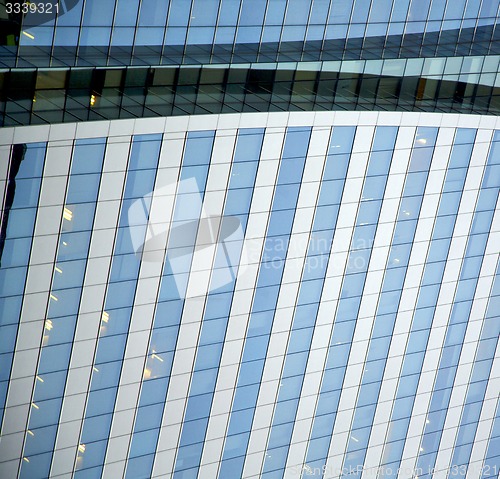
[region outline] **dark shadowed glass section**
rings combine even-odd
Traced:
[[[362,111],[413,111],[488,114],[500,114],[500,75],[498,71],[500,56],[477,56],[471,57],[354,61],[299,64],[291,63],[270,65],[265,68],[255,64],[242,68],[223,66],[157,67],[136,67],[113,69],[85,68],[81,69],[41,70],[19,69],[0,72],[0,125],[6,126],[110,119],[246,112],[353,110]]]

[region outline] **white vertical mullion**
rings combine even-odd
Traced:
[[[163,455],[160,463],[156,458],[153,467],[153,476],[160,474],[173,473],[182,431],[184,416],[189,394],[189,390],[195,363],[205,304],[207,300],[211,275],[211,266],[215,260],[216,244],[214,246],[200,249],[195,247],[192,256],[192,263],[187,286],[187,293],[182,314],[174,359],[158,442],[158,452],[169,451],[168,455]],[[220,161],[223,159],[232,158],[236,139],[236,131],[230,136],[216,135],[213,148],[204,197],[203,208],[214,215],[222,216],[231,163]],[[203,271],[195,270],[194,265],[198,264],[199,255],[210,263],[210,268]],[[198,291],[206,291],[207,294],[190,296],[193,287]],[[222,175],[213,174],[218,170],[222,171]]]
[[[319,191],[322,172],[326,157],[330,136],[330,129],[320,128],[315,128],[312,132],[304,170],[303,179],[298,198],[295,216],[284,269],[276,311],[268,346],[262,380],[254,416],[250,438],[243,471],[243,477],[249,477],[260,474],[264,463],[266,446],[269,440],[273,416],[279,391],[281,376],[285,361],[287,347],[290,337],[294,312],[304,264],[308,249],[310,233],[312,229],[314,213]]]
[[[225,437],[229,423],[233,398],[238,383],[239,365],[243,352],[246,333],[250,319],[254,292],[258,276],[261,255],[264,244],[267,226],[269,220],[272,201],[277,179],[279,164],[285,136],[285,127],[266,128],[259,164],[243,248],[249,252],[250,261],[243,274],[237,276],[233,298],[213,401],[204,445],[199,473],[199,477],[216,477],[224,449]]]
[[[155,307],[163,269],[164,261],[158,260],[153,262],[141,261],[128,336],[110,433],[103,472],[103,479],[123,476],[125,470],[127,457],[135,421],[144,369],[148,356],[149,343],[151,330],[153,323]],[[160,208],[163,221],[169,222],[173,214],[174,197],[158,196],[170,185],[177,180],[184,143],[184,135],[174,134],[165,134],[161,149],[156,180],[152,195],[150,217],[157,218]],[[156,245],[160,251],[166,248],[166,234],[161,244]]]

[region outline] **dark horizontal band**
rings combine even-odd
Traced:
[[[6,126],[111,119],[244,112],[353,110],[448,112],[500,115],[500,88],[494,86],[494,82],[487,84],[478,84],[471,81],[476,75],[467,75],[469,81],[458,81],[458,75],[411,76],[379,75],[341,71],[254,68],[222,68],[176,67],[107,69],[64,69],[55,71],[17,70],[0,73],[0,79],[3,87],[0,105],[1,125]]]

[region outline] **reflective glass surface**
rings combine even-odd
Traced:
[[[405,449],[414,452],[416,470],[429,479],[446,451],[449,457],[446,477],[476,475],[478,447],[484,460],[480,478],[495,477],[498,466],[498,412],[494,378],[498,340],[498,250],[496,243],[500,135],[491,118],[428,116],[359,115],[357,124],[345,114],[330,117],[291,115],[281,124],[278,115],[221,117],[218,130],[175,124],[135,123],[137,134],[128,135],[128,122],[95,125],[120,133],[102,137],[15,144],[1,150],[8,154],[4,169],[0,275],[0,334],[2,433],[10,441],[21,396],[26,414],[20,432],[18,477],[54,477],[63,456],[78,477],[101,478],[116,456],[115,441],[123,441],[121,474],[131,479],[158,475],[159,460],[173,477],[202,477],[210,466],[214,477],[244,477],[255,465],[252,458],[259,456],[258,476],[270,479],[298,471],[313,476],[334,462],[357,477],[370,461],[378,461],[381,477],[397,477],[398,468],[405,465]],[[98,283],[104,298],[91,313],[96,322],[94,337],[79,337],[90,316],[81,312],[82,299],[97,285],[88,265],[90,258],[108,264]],[[82,418],[61,422],[75,395],[81,399]],[[33,376],[21,378],[18,359],[28,351],[32,358]],[[109,252],[104,256],[91,256],[103,231],[109,236]],[[77,391],[70,380],[83,366],[91,379]],[[122,390],[131,404],[126,422],[117,407]],[[34,293],[25,289],[42,284],[33,274],[44,268],[46,289]],[[78,341],[96,345],[87,359],[79,356]],[[114,178],[117,197],[111,200],[103,182]],[[48,209],[59,212],[49,225],[39,219]],[[42,303],[43,316],[34,321],[33,299]],[[97,212],[107,211],[106,223],[96,228]],[[73,444],[61,443],[69,427],[73,433]],[[120,426],[127,430],[118,438],[109,433]],[[41,335],[34,347],[30,327]],[[75,136],[98,134],[78,128]],[[157,202],[167,184],[166,203]],[[40,265],[40,253],[54,258]],[[15,139],[29,130],[11,130]],[[46,133],[56,138],[62,125]],[[21,395],[17,384],[31,384]],[[111,149],[119,148],[123,157],[112,156]],[[0,460],[0,469],[16,461]],[[136,347],[131,363],[123,360]],[[63,189],[50,191],[56,180]],[[258,246],[248,257],[247,245]],[[451,433],[454,446],[445,447]],[[388,420],[376,422],[382,412]],[[151,253],[160,254],[153,265]],[[168,222],[166,231],[155,228]]]
[[[452,0],[411,2],[404,0],[395,3],[385,0],[246,0],[217,2],[213,0],[151,0],[146,7],[134,0],[128,3],[121,0],[98,2],[94,0],[68,0],[64,2],[54,2],[49,8],[25,8],[27,15],[22,15],[22,2],[12,2],[2,18],[3,30],[0,40],[0,59],[7,66],[37,66],[48,66],[53,57],[59,65],[74,65],[81,60],[96,65],[209,63],[242,63],[250,61],[267,62],[271,58],[313,61],[329,58],[338,52],[347,58],[397,58],[401,50],[404,57],[418,56],[433,57],[437,48],[446,56],[452,56],[457,51],[498,53],[496,25],[498,21],[499,0],[459,2],[456,6]]]

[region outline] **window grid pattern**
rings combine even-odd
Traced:
[[[403,236],[415,234],[416,225],[410,225],[419,215],[421,204],[412,195],[416,196],[422,193],[425,186],[424,178],[426,169],[420,166],[416,168],[411,165],[416,159],[412,156],[396,222],[393,240],[379,298],[379,302],[373,324],[365,361],[365,366],[361,381],[351,426],[351,431],[343,467],[346,471],[353,471],[363,465],[376,409],[373,402],[379,395],[395,323],[397,306],[400,301],[402,291],[394,298],[394,292],[402,288],[410,255],[408,251],[410,244],[402,245],[398,240]],[[389,173],[390,157],[396,140],[395,136],[386,135],[382,159],[376,156],[371,159],[371,165],[376,172],[385,175],[385,182]],[[414,154],[420,153],[418,161],[425,164],[424,158],[432,155],[434,132],[419,128],[416,134]],[[377,222],[384,193],[385,184],[373,198],[379,202],[373,222]],[[411,177],[413,171],[424,174],[413,176],[420,176],[421,183],[417,187]],[[388,157],[389,161],[385,169],[381,169],[380,163],[385,166],[382,160]],[[430,147],[424,152],[418,149],[424,145]],[[365,183],[365,189],[370,178],[370,168]]]
[[[23,296],[28,268],[40,191],[46,151],[46,144],[42,143],[13,144],[8,171],[5,200],[3,205],[0,238],[0,393],[0,426],[2,423],[10,376],[21,312]]]
[[[366,259],[361,270],[361,278],[345,275],[338,304],[320,393],[316,410],[306,463],[313,469],[325,464],[338,409],[361,300],[371,252],[371,247],[365,249]],[[381,330],[376,333],[382,348],[390,337],[404,279],[419,211],[437,131],[423,128],[417,132],[414,142],[414,148],[401,201],[384,280],[377,311],[378,322]],[[369,245],[373,240],[377,226],[377,221],[384,189],[377,196],[378,202],[367,225],[362,225],[362,218],[358,218],[353,240],[359,237],[364,244]],[[371,392],[376,395],[377,378],[381,368],[377,366],[384,360],[376,357],[371,368],[372,375],[364,374],[364,384],[375,385],[375,392]],[[373,404],[363,405],[362,412],[369,417]],[[348,266],[355,257],[359,254],[354,250],[349,253]],[[359,440],[366,442],[367,438],[363,436]],[[417,141],[424,139],[425,143]],[[412,215],[405,215],[411,211]],[[419,167],[419,161],[423,166]]]
[[[433,319],[436,309],[437,303],[427,303],[426,297],[438,297],[444,274],[445,267],[459,208],[461,193],[465,180],[472,152],[475,130],[459,129],[456,135],[449,159],[447,173],[443,187],[443,192],[438,209],[420,287],[421,293],[418,297],[406,349],[387,436],[383,459],[383,463],[386,467],[386,476],[388,470],[396,471],[399,466],[411,417],[411,413],[417,389]]]
[[[191,258],[194,248],[194,244],[183,248],[184,260],[180,270],[173,271],[172,264],[175,254],[171,249],[167,253],[159,294],[158,303],[155,313],[140,397],[136,415],[127,468],[126,477],[135,478],[140,474],[151,475],[165,405],[183,311]],[[195,179],[201,198],[205,192],[210,160],[214,141],[214,132],[189,133],[185,141],[185,149],[179,177],[181,181],[191,178]],[[200,216],[201,211],[195,205],[195,212],[189,205],[192,201],[192,192],[186,191],[179,187],[173,215],[173,224],[179,226]]]
[[[482,467],[481,479],[487,479],[497,477],[500,471],[500,456],[498,453],[498,444],[500,436],[500,400],[497,404],[497,410],[489,440],[487,452]]]
[[[437,130],[429,128],[421,128],[417,130],[409,165],[398,208],[384,275],[381,285],[373,324],[369,325],[371,329],[359,381],[360,386],[356,393],[355,408],[350,423],[350,434],[348,435],[343,466],[343,474],[358,474],[358,466],[363,465],[375,413],[374,401],[379,397],[383,374],[386,368],[386,362],[400,304],[404,285],[408,271],[410,256],[413,248],[417,224],[422,205],[424,192],[429,175],[431,160],[436,139]],[[352,346],[350,363],[356,362],[356,349]],[[333,442],[331,448],[335,454]]]
[[[376,406],[359,402],[370,397],[376,401],[427,180],[437,128],[419,127],[412,145],[408,144],[407,148],[412,148],[408,171],[404,173],[405,181],[390,246],[389,258],[382,281],[378,309],[364,365],[378,365],[378,376],[371,381],[364,374],[349,434],[364,441],[362,445],[348,442],[343,466],[362,464],[370,435],[369,427],[365,428],[362,420],[370,422]],[[413,402],[397,400],[414,397],[466,179],[471,173],[469,162],[474,147],[476,129],[457,128],[447,167],[390,426],[401,419],[405,420],[411,416]],[[116,354],[117,357],[100,357],[98,344],[84,425],[98,417],[109,431],[121,372],[120,365],[116,374],[108,373],[109,382],[106,387],[99,387],[93,382],[101,371],[111,371],[111,365],[122,364],[131,312],[134,305],[139,263],[135,271],[126,262],[135,260],[132,256],[135,252],[124,232],[127,227],[122,216],[134,200],[143,196],[154,187],[161,136],[150,137],[150,143],[155,143],[154,154],[138,154],[142,168],[137,170],[132,166],[133,151],[131,153],[99,341],[106,337],[102,331],[113,319],[128,318],[128,320],[114,326],[124,330],[114,330],[111,337],[120,337],[120,342],[100,354]],[[316,438],[311,434],[309,453],[315,446],[314,439],[323,439],[324,456],[315,461],[307,458],[307,467],[314,471],[324,467],[336,419],[329,415],[336,414],[330,401],[321,401],[326,389],[325,377],[335,371],[332,381],[338,381],[340,388],[334,389],[339,395],[355,344],[352,343],[361,293],[354,294],[347,284],[359,271],[350,271],[349,260],[366,253],[366,265],[370,260],[371,248],[356,248],[355,239],[374,238],[392,154],[390,143],[394,141],[397,127],[376,128],[366,173],[360,172],[360,177],[364,177],[332,337],[343,332],[338,327],[350,322],[344,355],[329,353],[312,434],[317,430],[318,410],[323,402],[325,410],[323,416],[328,416],[330,431]],[[246,336],[246,343],[238,381],[236,385],[223,459],[220,461],[219,477],[232,477],[239,474],[250,459],[245,456],[251,435],[254,434],[252,426],[256,412],[257,398],[261,389],[258,375],[262,376],[274,315],[272,304],[270,308],[268,302],[275,304],[280,293],[280,284],[285,263],[283,260],[280,272],[266,270],[266,255],[261,258],[252,311]],[[474,300],[475,285],[478,284],[485,245],[492,228],[493,213],[497,202],[499,188],[498,167],[498,146],[500,135],[496,132],[490,147],[479,192],[478,201],[474,208],[473,224],[468,239],[464,262],[457,278],[457,289],[454,297],[445,342],[437,371],[436,383],[445,381],[446,388],[434,387],[433,397],[444,391],[449,399],[454,381],[449,384],[448,373],[454,377],[458,366],[460,345],[466,332],[468,313]],[[134,435],[137,434],[129,453],[127,474],[133,476],[148,470],[158,452],[155,450],[159,431],[162,423],[170,373],[163,370],[163,362],[173,362],[177,332],[182,318],[182,300],[179,299],[179,284],[168,259],[163,273],[162,287],[158,307],[162,303],[176,304],[179,310],[165,310],[166,315],[159,315],[157,310],[155,320],[169,320],[176,315],[177,327],[156,338],[163,346],[166,340],[174,342],[168,352],[153,347],[153,335],[145,359],[145,366],[140,404],[145,411],[137,413]],[[213,346],[215,353],[198,358],[194,366],[175,474],[182,478],[185,474],[197,477],[208,416],[198,417],[199,407],[189,407],[202,397],[209,404],[214,392],[215,376],[205,371],[217,372],[221,348],[230,316],[211,317],[224,303],[229,312],[234,283],[226,286],[227,289],[207,293],[203,327],[209,323],[214,326],[221,319],[221,326],[217,332],[201,329],[198,348],[205,346],[205,337],[212,338],[206,346]],[[290,191],[293,197],[298,198],[304,164],[311,129],[288,128],[284,149],[264,240],[271,251],[280,240],[288,245],[292,226],[296,218],[296,204],[290,203]],[[298,389],[290,401],[280,390],[276,399],[274,421],[269,438],[268,450],[280,464],[274,468],[267,457],[262,465],[266,477],[282,477],[293,431],[292,424],[296,413],[295,401],[303,396],[302,382],[308,359],[293,351],[293,340],[289,344],[282,379],[297,378]],[[63,250],[60,243],[54,266],[63,271],[85,258],[95,210],[101,164],[96,164],[95,171],[76,172],[76,160],[73,160],[65,206],[75,221],[79,205],[83,205],[81,211],[87,215],[89,226],[82,231],[66,231],[64,225],[71,223],[64,217],[62,235],[81,233],[79,245],[83,248],[76,257],[60,257]],[[351,142],[345,153],[338,151],[327,156],[327,165],[335,159],[335,172],[340,175],[342,160],[345,171],[338,179],[324,177],[328,168],[326,165],[316,209],[312,234],[331,235],[339,225],[322,223],[322,218],[337,220],[334,207],[326,214],[327,208],[338,205],[329,195],[342,190],[345,172],[352,159],[350,156],[355,127],[333,127],[333,136],[337,130],[347,143]],[[492,290],[471,378],[472,385],[478,383],[485,390],[495,356],[497,335],[496,319],[496,286]],[[242,161],[241,174],[231,177],[223,214],[236,214],[245,227],[250,206],[255,198],[251,196],[257,171],[257,161]],[[475,430],[481,411],[481,398],[476,398],[471,388],[466,400],[455,445],[453,463],[458,467],[468,464],[467,456],[471,456],[471,431]],[[208,137],[209,144],[184,156],[180,179],[196,178],[201,191],[210,170],[211,132],[189,133],[186,148],[195,138],[200,144]],[[83,477],[101,477],[107,440],[89,436],[84,441],[85,425],[76,462],[83,467],[76,472]],[[315,285],[322,290],[324,272],[318,269],[317,274],[321,277],[306,277],[303,268],[293,325],[289,332],[292,339],[302,330],[296,322],[303,306],[316,308],[317,301],[309,301],[304,295],[309,286]],[[75,296],[70,300],[75,302],[75,314],[77,313],[82,284],[81,273],[75,270],[71,275],[72,282],[56,286],[57,270],[55,272],[51,292],[60,301],[64,292],[75,290]],[[394,466],[400,462],[406,437],[392,436],[390,431],[387,439],[392,438],[390,449],[387,441],[384,464]],[[160,389],[145,391],[149,379],[147,370],[153,370],[157,364],[163,381]],[[495,426],[493,428],[486,460],[491,472],[497,463]],[[112,305],[110,288],[120,283],[119,294],[112,295],[121,300],[125,286],[130,283],[130,298],[126,304]],[[427,460],[435,461],[439,448],[443,446],[426,426],[422,441],[437,440],[437,445],[431,456],[426,457],[422,450],[419,461]],[[89,408],[95,392],[104,391],[98,406],[107,408],[102,414],[90,415]],[[105,144],[78,141],[74,153],[80,148],[101,148],[100,157],[96,155],[101,163]],[[446,414],[430,402],[430,414],[441,421],[443,427]],[[48,361],[45,346],[42,347],[38,372],[45,385],[46,371],[40,369],[44,361]],[[299,145],[305,154],[298,157],[302,168],[286,167],[285,160],[297,160]],[[37,453],[27,449],[32,436],[26,431],[26,456],[33,457],[33,465],[37,463]],[[394,270],[405,269],[397,279],[394,290],[388,282]],[[386,334],[375,334],[382,322],[377,323],[379,315],[384,315],[383,325],[389,328]],[[351,298],[355,298],[352,320],[338,321],[348,317]],[[51,298],[48,317],[52,321],[60,316],[51,317],[51,309],[61,305]],[[377,137],[381,142],[385,135],[382,132],[394,132],[385,138],[388,143],[382,147],[377,147]],[[293,416],[290,421],[280,422],[280,411]],[[67,339],[62,344],[67,344],[72,338],[71,322],[68,322]],[[36,433],[34,412],[27,427]],[[188,264],[182,272],[188,285],[190,271]],[[271,291],[270,297],[257,298],[258,291]],[[198,159],[202,151],[208,151],[209,158],[205,162]],[[360,283],[362,288],[367,271],[362,270],[363,281],[353,280],[353,287]],[[144,138],[134,137],[132,151],[137,143],[145,143]],[[239,163],[237,153],[233,159],[232,174]],[[306,262],[313,257],[310,247],[303,259]],[[21,474],[28,474],[28,463],[21,465]],[[396,248],[400,263],[391,264]],[[45,400],[59,400],[61,396],[37,399],[38,403]],[[205,424],[205,429],[190,430],[190,426]],[[374,172],[371,169],[385,164],[386,170]],[[338,367],[337,361],[345,357],[345,367]],[[174,214],[174,222],[188,219]],[[64,363],[62,347],[57,357]],[[416,467],[422,470],[427,463],[419,462]],[[208,368],[205,358],[216,362]],[[139,434],[154,431],[150,438]],[[328,181],[338,181],[336,190]],[[237,429],[244,426],[243,419],[247,418],[247,426],[242,430]],[[316,312],[305,318],[312,322]],[[93,426],[91,433],[99,433],[99,428]],[[242,212],[231,208],[244,205]],[[401,449],[392,452],[392,443]],[[412,207],[415,215],[405,215]],[[61,366],[65,377],[68,366]],[[34,393],[36,398],[38,385],[36,379]],[[241,382],[247,373],[248,384]],[[240,130],[238,139],[247,135]],[[346,308],[342,315],[339,316],[339,308]],[[371,407],[367,416],[363,407]],[[41,452],[40,459],[47,459],[50,466],[50,458],[41,458],[45,452]],[[146,402],[150,398],[156,398],[152,404]],[[285,251],[281,259],[284,260],[289,254]],[[304,329],[312,331],[313,323]],[[136,171],[144,171],[142,179]],[[127,311],[118,317],[121,308]],[[386,159],[379,164],[375,159]],[[275,428],[284,424],[282,431]],[[350,141],[346,132],[352,132]],[[135,277],[130,278],[127,275],[133,272]],[[380,309],[387,304],[388,311]],[[300,355],[301,361],[292,361]],[[87,212],[84,205],[91,204]],[[150,187],[142,190],[145,183]],[[38,470],[43,478],[42,467]],[[157,408],[148,409],[151,404]],[[460,458],[461,465],[454,458]],[[146,450],[139,447],[145,444]],[[325,243],[330,246],[331,240]]]
[[[453,387],[453,383],[456,373],[470,313],[486,246],[487,234],[490,229],[498,196],[498,187],[494,187],[495,182],[493,178],[498,177],[500,170],[500,159],[497,152],[498,144],[494,141],[492,145],[486,166],[470,233],[453,303],[452,311],[447,326],[445,342],[443,347],[431,400],[424,432],[422,438],[420,452],[417,461],[417,469],[424,471],[423,477],[431,477],[438,451],[445,419]]]
[[[21,462],[20,478],[48,478],[65,388],[82,289],[103,162],[105,145],[105,139],[92,140],[80,140],[75,143],[62,224],[49,299],[49,305],[44,328],[29,419],[23,452],[23,456],[30,459]]]
[[[264,243],[264,251],[272,251],[275,255],[270,258],[263,257],[261,261],[253,301],[237,383],[234,394],[230,417],[219,474],[220,477],[229,476],[241,476],[254,414],[265,362],[266,352],[269,344],[270,334],[289,242],[307,150],[312,129],[289,128],[285,137],[278,175]],[[282,209],[285,202],[291,209]]]
[[[314,222],[309,244],[309,249],[304,265],[286,356],[283,372],[273,417],[273,422],[266,451],[263,473],[263,477],[282,474],[285,464],[292,433],[306,367],[321,295],[324,285],[330,251],[345,183],[349,161],[349,154],[355,134],[355,129],[351,127],[335,127],[331,135],[329,151],[323,173]],[[312,264],[320,265],[313,268]]]
[[[174,477],[183,477],[187,474],[195,476],[198,472],[211,409],[226,330],[236,282],[236,275],[228,284],[208,295],[193,373],[187,406],[183,422],[182,433],[177,454]],[[245,232],[264,134],[263,130],[239,130],[232,164],[230,181],[223,214],[238,218]],[[227,274],[223,266],[227,258],[227,249],[231,249],[234,255],[234,248],[240,249],[237,256],[241,255],[241,242],[217,248],[212,281],[218,283],[218,277]]]
[[[495,352],[500,334],[499,308],[498,304],[500,297],[500,263],[497,263],[497,268],[483,325],[477,349],[466,398],[454,446],[454,451],[448,476],[465,477],[468,471],[470,458],[482,407],[482,400],[485,396],[488,382],[495,357]],[[487,475],[493,475],[495,469],[491,468]]]
[[[128,229],[127,211],[132,202],[146,195],[152,190],[157,169],[161,139],[161,135],[138,135],[133,138],[119,223],[114,248],[113,257],[97,345],[93,365],[94,363],[76,463],[75,477],[100,477],[105,456],[125,349],[140,264],[140,259],[133,247]],[[147,212],[151,204],[144,203]]]
[[[285,0],[277,2],[270,0],[215,1],[211,0],[131,1],[126,4],[123,0],[100,2],[96,0],[81,0],[73,8],[55,18],[51,15],[29,14],[21,21],[22,16],[11,15],[8,24],[13,34],[2,38],[4,63],[19,62],[20,66],[50,62],[52,56],[64,64],[76,63],[77,57],[101,64],[129,64],[144,54],[152,65],[164,62],[186,63],[184,56],[205,60],[212,57],[216,60],[222,56],[224,63],[244,58],[250,53],[263,59],[279,52],[286,56],[295,51],[300,55],[315,56],[329,50],[328,42],[338,42],[336,50],[346,50],[346,56],[375,55],[379,47],[392,57],[394,50],[404,45],[408,51],[405,56],[423,53],[432,56],[442,32],[450,34],[443,43],[442,51],[455,52],[455,46],[452,42],[462,38],[464,45],[474,37],[477,29],[482,30],[476,41],[481,46],[490,44],[498,17],[499,0],[485,2],[460,0],[458,6],[449,1],[441,2],[406,0],[395,2],[388,0],[349,0],[339,3],[331,1]]]
[[[407,0],[400,2],[391,9],[391,2],[386,0],[350,0],[337,4],[332,2],[288,0],[274,3],[266,0],[234,2],[230,1],[201,0],[160,2],[156,0],[150,5],[134,0],[125,13],[123,1],[100,3],[94,0],[79,1],[70,11],[40,26],[35,25],[36,16],[28,14],[24,19],[23,26],[33,32],[36,38],[21,37],[21,45],[57,45],[72,46],[119,45],[166,45],[170,46],[255,43],[255,38],[260,38],[263,43],[314,40],[325,40],[335,38],[359,38],[365,36],[384,36],[388,34],[425,33],[444,29],[473,27],[494,23],[498,9],[498,1],[484,2],[477,0],[468,3],[464,11],[464,1],[456,8],[452,8],[448,1],[431,4],[430,0],[423,3]]]

